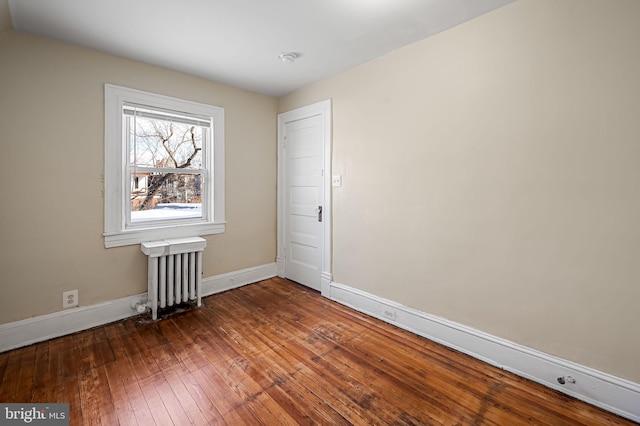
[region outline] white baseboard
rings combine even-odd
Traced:
[[[137,315],[137,311],[132,307],[136,302],[147,302],[147,294],[143,293],[99,304],[83,307],[74,308],[6,324],[0,325],[0,353],[9,350],[69,334]],[[276,275],[276,264],[272,263],[202,279],[203,296],[214,294],[272,277]]]
[[[640,422],[640,385],[563,359],[540,352],[439,317],[434,316],[332,281],[330,285],[330,299],[377,318],[493,365],[636,422]],[[567,382],[563,385],[558,383],[558,377],[572,377],[576,383]]]
[[[0,353],[9,350],[65,335],[129,317],[138,314],[132,305],[144,298],[146,302],[146,293],[89,306],[73,308],[49,314],[0,325]]]
[[[277,275],[277,267],[275,262],[268,264],[223,274],[208,278],[202,279],[203,292],[202,296],[206,296],[222,292],[267,279]]]

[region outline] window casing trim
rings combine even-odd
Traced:
[[[136,244],[146,241],[169,238],[192,237],[221,233],[225,231],[224,186],[224,109],[213,106],[108,84],[105,84],[105,157],[104,180],[104,238],[106,248]],[[128,157],[123,129],[123,107],[131,104],[148,106],[154,108],[182,113],[188,116],[210,117],[212,121],[211,145],[208,150],[211,157],[209,163],[209,175],[207,205],[202,207],[207,216],[198,221],[186,220],[178,220],[155,222],[149,222],[141,226],[127,227],[125,200],[128,182],[127,167]]]

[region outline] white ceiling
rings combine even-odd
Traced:
[[[68,42],[151,64],[184,72],[245,89],[273,96],[280,96],[373,59],[398,48],[420,40],[516,0],[179,0],[8,0],[14,30]],[[294,52],[300,56],[293,64],[282,63],[277,57],[281,52]]]

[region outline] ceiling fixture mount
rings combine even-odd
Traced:
[[[296,53],[290,52],[282,52],[278,57],[282,62],[287,63],[292,63],[296,60],[298,56]]]

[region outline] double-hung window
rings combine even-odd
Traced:
[[[222,108],[111,85],[105,85],[105,173],[104,177],[105,213],[105,247],[112,247],[133,244],[151,240],[197,236],[224,232],[224,112]]]

